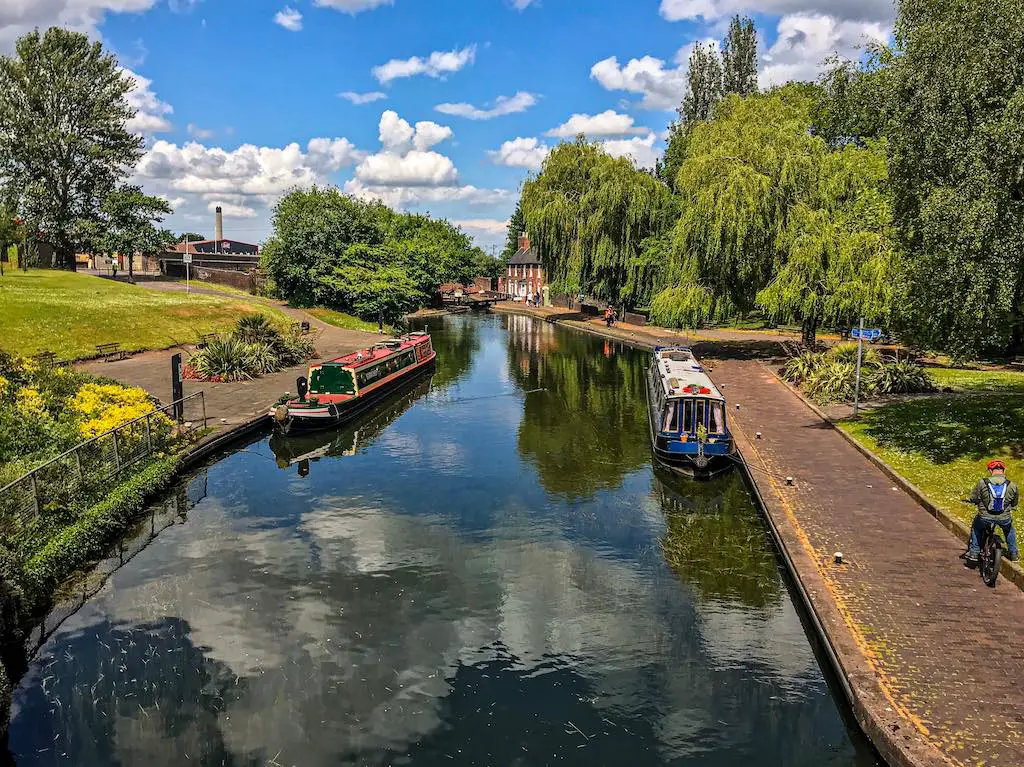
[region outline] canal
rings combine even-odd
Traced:
[[[29,765],[531,765],[874,765],[875,756],[849,725],[824,676],[757,510],[736,473],[699,485],[653,469],[647,433],[643,353],[525,317],[490,315],[430,320],[439,362],[436,371],[351,428],[301,440],[259,439],[193,474],[168,496],[189,502],[160,506],[124,548],[135,553],[48,637],[17,692],[9,739],[12,764]]]

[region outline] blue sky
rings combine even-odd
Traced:
[[[831,52],[854,56],[864,40],[888,38],[894,8],[883,0],[449,0],[0,0],[0,50],[10,50],[14,38],[33,27],[58,23],[102,39],[138,81],[132,100],[140,112],[132,127],[146,136],[147,153],[136,170],[136,178],[149,192],[167,197],[177,209],[169,226],[212,234],[212,208],[219,204],[226,210],[226,236],[258,242],[269,234],[272,205],[288,188],[316,183],[334,183],[353,195],[380,198],[394,207],[429,212],[456,221],[484,247],[500,244],[522,180],[539,166],[547,149],[580,130],[612,151],[649,167],[663,147],[663,134],[681,97],[689,51],[694,42],[719,37],[733,12],[754,17],[761,36],[761,85],[813,77]]]

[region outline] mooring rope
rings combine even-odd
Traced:
[[[447,404],[454,404],[496,398],[523,395],[547,391],[547,388],[538,388],[533,390],[504,392],[498,394],[470,397],[450,399],[428,396],[427,401],[435,400],[440,403]]]

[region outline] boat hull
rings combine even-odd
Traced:
[[[300,434],[321,431],[343,425],[363,414],[391,395],[434,371],[436,356],[432,358],[413,367],[403,374],[376,387],[371,391],[340,405],[329,405],[321,408],[299,409],[280,406],[271,409],[270,414],[274,420],[276,429],[284,434]],[[286,415],[281,417],[280,408],[286,408]]]

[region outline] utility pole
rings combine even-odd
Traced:
[[[861,378],[862,355],[863,349],[864,321],[863,316],[859,323],[858,346],[858,351],[856,371],[855,398],[853,412],[853,417],[857,419],[859,408],[859,393]]]
[[[188,250],[189,240],[188,232],[185,236],[185,245],[183,259],[185,261],[186,281],[186,294],[190,294],[190,287],[189,283],[190,273],[190,262]]]

